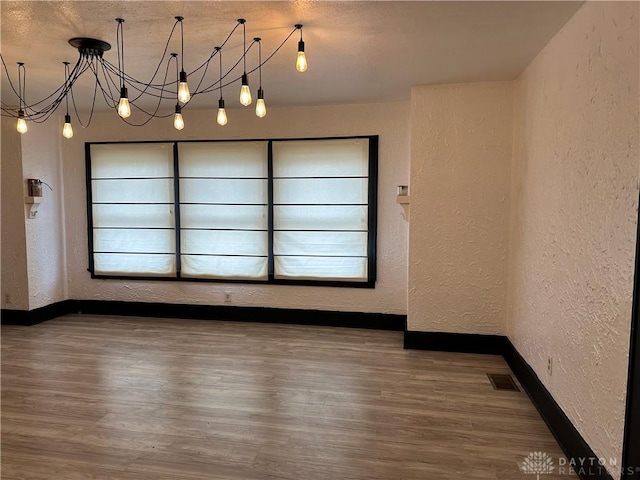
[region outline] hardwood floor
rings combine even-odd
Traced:
[[[485,373],[511,373],[502,357],[492,356],[402,350],[402,332],[248,323],[68,315],[33,327],[2,326],[2,479],[288,479],[303,480],[382,479],[495,480],[534,479],[535,475],[520,473],[519,466],[531,451],[548,453],[557,467],[561,450],[524,393],[494,391]],[[569,478],[555,470],[555,475],[540,475],[545,480]]]

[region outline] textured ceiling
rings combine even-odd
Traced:
[[[64,77],[61,61],[75,62],[79,54],[66,42],[72,37],[89,36],[110,42],[115,47],[104,55],[112,63],[117,63],[115,49],[116,17],[124,18],[127,72],[147,81],[156,67],[176,15],[185,16],[185,70],[190,71],[203,62],[215,46],[220,44],[241,16],[247,19],[247,38],[263,37],[263,56],[270,54],[292,29],[294,23],[303,23],[309,70],[302,74],[294,69],[297,41],[296,34],[263,69],[263,85],[269,105],[303,105],[394,101],[409,99],[411,85],[514,79],[580,6],[582,2],[420,2],[332,2],[300,0],[289,2],[127,1],[1,1],[1,51],[13,79],[16,74],[15,62],[26,62],[28,102],[45,97],[61,84]],[[238,59],[242,50],[242,36],[239,29],[225,48],[225,64],[229,67]],[[92,82],[80,81],[74,89],[82,110],[91,104]],[[216,107],[217,93],[194,99],[195,107]],[[236,106],[239,86],[234,85],[224,91],[228,106]],[[15,105],[16,99],[8,87],[3,73],[2,100]],[[206,82],[213,83],[219,74],[217,61],[212,63]],[[179,51],[179,41],[176,35],[168,51]],[[257,52],[251,52],[248,67],[255,65]],[[255,97],[257,78],[251,75],[250,82]],[[102,99],[97,99],[97,108],[105,108]],[[168,100],[165,110],[172,107]]]

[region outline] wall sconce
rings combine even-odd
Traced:
[[[36,218],[37,213],[39,205],[43,202],[43,195],[42,184],[46,185],[50,190],[52,190],[50,186],[45,182],[44,182],[39,179],[27,179],[27,192],[28,194],[25,198],[25,204],[29,205],[29,218]]]

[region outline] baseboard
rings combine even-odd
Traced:
[[[132,302],[91,300],[67,300],[29,311],[2,309],[1,320],[3,324],[30,326],[71,313],[172,318],[253,322],[324,326],[401,331],[406,329],[406,315],[375,313],[257,307],[226,306]]]
[[[508,338],[505,338],[505,349],[503,355],[508,364],[549,428],[569,460],[573,459],[577,462],[581,459],[598,459],[598,457],[583,438],[540,380],[534,371],[527,363],[515,348]],[[597,463],[592,467],[585,466],[585,471],[579,471],[580,467],[579,462],[574,469],[579,478],[591,480],[614,480],[604,467],[598,467]]]
[[[405,331],[404,340],[404,349],[412,349],[468,353],[476,353],[502,355],[505,350],[507,340],[505,336],[456,333],[438,332]]]
[[[495,354],[502,355],[526,392],[566,455],[569,460],[573,459],[578,462],[582,459],[593,459],[597,462],[598,457],[589,446],[537,376],[533,370],[520,355],[507,337],[498,335],[484,335],[436,332],[405,331],[404,344],[404,349],[412,349],[467,353]],[[586,480],[613,480],[612,476],[602,467],[583,468],[578,463],[574,469],[579,478]]]
[[[72,300],[64,300],[53,304],[27,311],[23,310],[2,309],[0,313],[0,320],[2,324],[9,325],[15,325],[32,326],[64,315],[71,312]]]
[[[108,301],[96,300],[71,300],[72,312],[89,314],[156,317],[213,320],[222,320],[267,323],[325,326],[404,331],[406,324],[406,315],[375,313],[275,308],[181,304]]]

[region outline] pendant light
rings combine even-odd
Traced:
[[[296,24],[294,27],[300,31],[300,39],[298,43],[298,50],[296,62],[296,69],[300,72],[305,72],[307,69],[307,62],[305,54],[305,47],[304,42],[302,36],[302,32],[303,24]]]
[[[261,77],[262,58],[261,55],[261,38],[257,37],[253,40],[258,43],[259,59],[259,67],[258,65],[259,73],[259,81],[258,98],[256,104],[256,115],[261,118],[265,117],[267,112],[265,103],[264,98],[264,92],[262,88]]]
[[[184,46],[183,23],[183,16],[176,16],[175,19],[179,22],[180,26],[181,42],[181,70],[179,76],[178,95],[178,99],[182,104],[186,104],[190,99],[191,97],[187,81],[187,75],[184,69]]]
[[[220,65],[220,77],[219,84],[220,92],[219,107],[217,115],[217,123],[222,126],[226,125],[228,121],[223,98],[222,93],[222,47],[215,47],[218,52]]]
[[[185,126],[184,119],[181,112],[182,108],[180,104],[179,93],[179,86],[176,94],[177,101],[175,106],[174,121],[174,128],[178,130],[182,130]],[[170,53],[171,57],[176,63],[176,76],[177,86],[180,82],[180,76],[178,72],[178,66],[177,53]]]
[[[71,87],[69,86],[65,94],[66,107],[65,122],[62,130],[62,134],[64,138],[69,139],[73,137],[73,129],[71,123],[71,118],[69,114],[68,97],[68,93]],[[65,83],[69,78],[69,62],[63,62],[65,70]]]
[[[18,89],[19,103],[18,118],[16,124],[16,128],[19,133],[22,134],[26,133],[28,131],[28,127],[24,116],[23,103],[25,75],[22,74],[25,70],[23,62],[18,62]]]
[[[131,114],[131,110],[128,98],[128,93],[127,88],[121,87],[120,99],[117,107],[118,111],[118,115],[124,119],[128,118]]]
[[[124,119],[128,118],[131,114],[131,110],[128,98],[128,92],[125,86],[124,73],[124,51],[123,28],[124,19],[120,18],[116,18],[118,25],[117,31],[118,53],[118,69],[120,76],[121,83],[120,96],[117,109],[119,116]]]
[[[27,132],[28,131],[28,127],[25,119],[24,118],[24,111],[21,109],[19,109],[18,114],[18,118],[16,126],[17,131],[21,134],[23,134]]]
[[[240,103],[244,106],[250,105],[252,101],[250,89],[248,83],[248,77],[246,71],[246,30],[245,19],[238,19],[238,23],[242,25],[243,27],[243,72],[241,80],[242,84],[240,92]]]
[[[185,125],[183,117],[181,113],[181,107],[178,102],[177,104],[176,102],[174,117],[174,128],[178,130],[182,130],[183,129]]]

